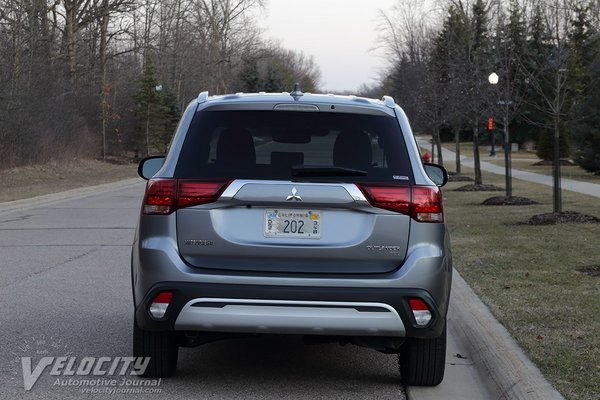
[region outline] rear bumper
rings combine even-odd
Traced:
[[[138,325],[143,329],[152,330],[293,334],[406,337],[438,337],[442,332],[446,318],[428,291],[419,289],[335,287],[308,287],[214,284],[179,282],[163,282],[152,287],[134,310]],[[173,299],[163,319],[154,319],[147,311],[152,300],[160,291],[173,291]],[[408,298],[420,298],[427,304],[432,314],[431,322],[425,326],[418,326],[408,304]]]

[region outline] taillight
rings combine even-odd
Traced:
[[[412,216],[415,220],[422,222],[440,223],[444,222],[442,203],[442,197],[439,188],[435,187],[412,187],[412,193],[413,197],[412,202],[413,205]]]
[[[177,182],[173,179],[152,179],[148,181],[143,207],[143,213],[148,215],[157,214],[169,214],[174,211],[177,197]]]
[[[430,311],[428,307],[425,302],[421,299],[415,298],[409,298],[409,305],[415,319],[416,323],[420,326],[424,326],[428,324],[431,320],[432,316]]]
[[[440,190],[436,187],[420,186],[388,186],[365,184],[359,184],[358,186],[373,206],[404,214],[409,215],[418,222],[442,223],[444,221],[443,214],[441,194]]]
[[[215,182],[193,181],[180,180],[179,185],[178,208],[183,208],[191,206],[209,203],[216,201],[218,199],[228,183],[226,182]]]
[[[143,207],[143,214],[150,215],[167,215],[179,209],[192,206],[214,202],[218,199],[230,182],[228,181],[205,181],[157,178],[148,181]]]
[[[173,297],[173,292],[160,292],[153,300],[150,306],[149,311],[151,315],[155,318],[163,318],[171,301]]]
[[[411,205],[411,187],[407,186],[403,187],[383,186],[375,186],[359,185],[363,192],[367,197],[371,204],[377,207],[405,214],[409,214]]]

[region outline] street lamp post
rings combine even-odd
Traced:
[[[504,145],[505,167],[505,177],[506,193],[506,197],[512,197],[512,179],[511,156],[511,146],[509,136],[508,118],[509,114],[509,106],[513,103],[507,99],[505,100],[499,100],[498,104],[503,106],[504,116],[504,125],[503,129],[504,133]],[[497,85],[499,81],[499,76],[494,72],[488,76],[488,80],[491,85]],[[508,85],[508,82],[505,83]]]
[[[495,149],[495,131],[492,125],[491,130],[491,145],[490,156],[494,158],[496,154]],[[499,78],[497,74],[493,73],[489,75],[488,80],[491,85],[496,85],[498,82]]]
[[[491,142],[490,157],[494,157],[496,156],[495,145],[495,131],[493,126],[493,124],[490,132],[491,138]]]

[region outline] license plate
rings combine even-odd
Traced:
[[[321,212],[316,210],[296,209],[266,209],[265,213],[264,236],[274,238],[290,238],[313,239],[317,239],[321,238]]]

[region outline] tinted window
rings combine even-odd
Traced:
[[[327,181],[412,182],[409,161],[398,123],[394,117],[336,113],[273,111],[201,111],[195,115],[184,143],[175,174],[177,178],[225,178],[292,180],[292,168],[311,167],[336,167],[364,171],[365,176],[330,176],[303,178],[294,178],[294,180]]]

